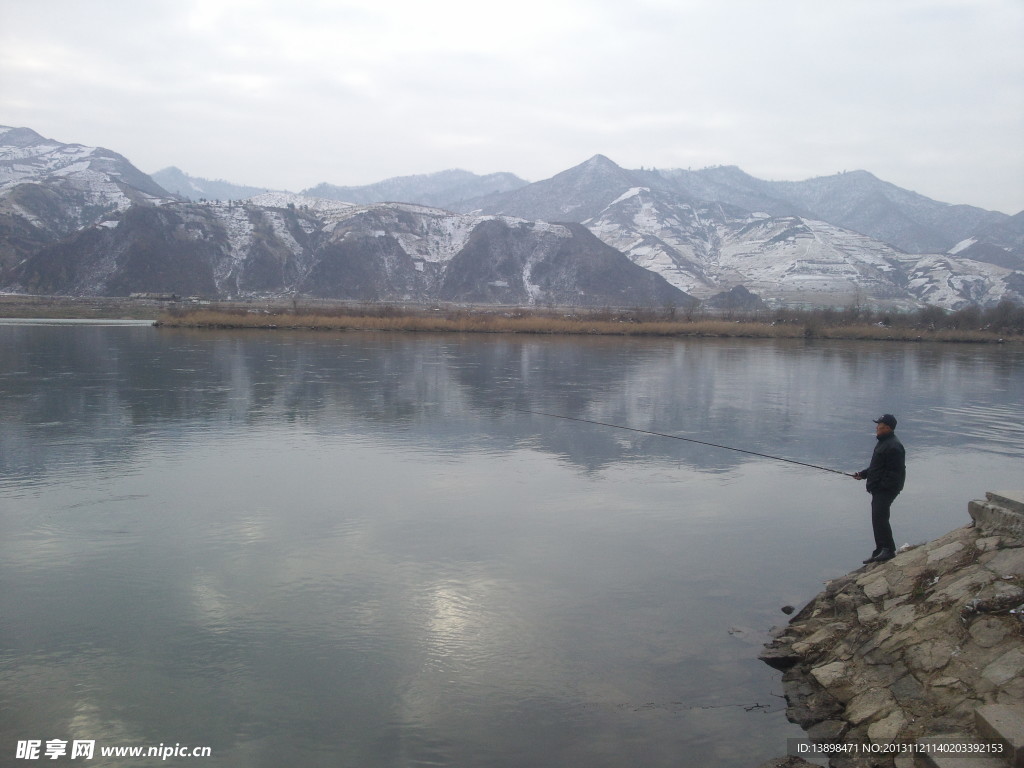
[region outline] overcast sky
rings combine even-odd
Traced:
[[[0,0],[0,124],[29,127],[58,141],[102,146],[119,152],[148,173],[174,164],[192,175],[296,191],[324,182],[357,186],[396,176],[459,168],[479,173],[509,171],[531,181],[541,181],[600,152],[624,167],[695,168],[729,163],[761,178],[795,180],[859,169],[938,200],[1016,213],[1024,208],[1024,0],[518,0],[504,4],[472,0]]]

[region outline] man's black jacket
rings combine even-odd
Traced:
[[[876,445],[873,451],[869,467],[860,473],[866,477],[866,490],[870,493],[883,493],[897,495],[904,487],[906,473],[905,464],[905,448],[893,432],[883,435],[878,436]]]

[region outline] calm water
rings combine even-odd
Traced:
[[[0,326],[0,764],[11,764],[19,739],[96,740],[95,765],[314,766],[749,767],[781,753],[799,730],[785,721],[779,674],[755,660],[767,629],[786,620],[779,607],[807,602],[827,579],[856,568],[872,548],[866,492],[852,478],[689,443],[522,413],[531,409],[667,432],[851,471],[867,465],[877,415],[894,411],[909,455],[909,486],[893,507],[896,542],[919,543],[967,522],[966,503],[990,490],[1024,486],[1024,351],[1008,347],[694,340],[639,341],[462,336],[184,332],[138,327]],[[100,758],[100,746],[210,746],[212,758],[133,761]]]

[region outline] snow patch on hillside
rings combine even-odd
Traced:
[[[214,281],[219,291],[224,290],[230,276],[237,273],[243,266],[253,242],[253,227],[245,206],[215,205],[211,206],[224,230],[228,241],[227,246],[228,258],[224,259],[216,264],[213,273]]]
[[[566,226],[543,221],[531,221],[519,218],[504,216],[494,217],[503,221],[509,226],[528,226],[536,232],[540,232],[552,235],[561,238],[572,238],[572,232]],[[480,220],[485,220],[490,217],[479,217]]]
[[[977,243],[979,239],[972,237],[961,241],[947,251],[947,255],[955,255]]]
[[[301,255],[304,250],[292,233],[285,218],[281,212],[276,210],[269,210],[264,213],[270,223],[277,238],[282,241],[293,254]]]
[[[633,187],[626,191],[610,204],[608,207],[614,206],[628,199],[639,195],[644,192],[650,192],[649,188],[645,187]]]
[[[1009,292],[1005,279],[1014,272],[998,266],[968,259],[952,259],[940,254],[917,258],[911,267],[908,287],[922,302],[950,308],[958,308],[970,303],[996,303]]]
[[[307,210],[317,213],[339,212],[348,211],[358,206],[350,203],[284,192],[266,192],[248,198],[244,201],[255,206],[274,208],[286,208],[290,206]]]
[[[448,214],[438,211],[433,215],[426,215],[420,221],[416,231],[398,231],[394,233],[395,238],[406,253],[415,258],[429,263],[444,263],[449,261],[464,248],[474,230],[482,220],[477,217]]]

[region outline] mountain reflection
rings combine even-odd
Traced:
[[[658,437],[523,413],[541,411],[683,436],[845,469],[860,464],[869,441],[870,420],[885,411],[897,412],[915,447],[956,445],[971,429],[961,422],[965,407],[984,433],[976,436],[987,450],[1013,450],[1022,443],[1018,404],[1024,400],[1024,354],[1004,347],[893,344],[424,335],[363,333],[216,332],[97,327],[0,327],[3,355],[0,364],[1,469],[7,477],[41,475],[59,467],[71,472],[94,463],[125,462],[149,435],[231,430],[281,423],[324,434],[364,434],[386,440],[389,432],[438,452],[475,445],[495,452],[523,446],[555,454],[589,471],[644,456],[720,472],[750,458],[740,454]],[[971,399],[977,393],[988,393],[983,404]]]

